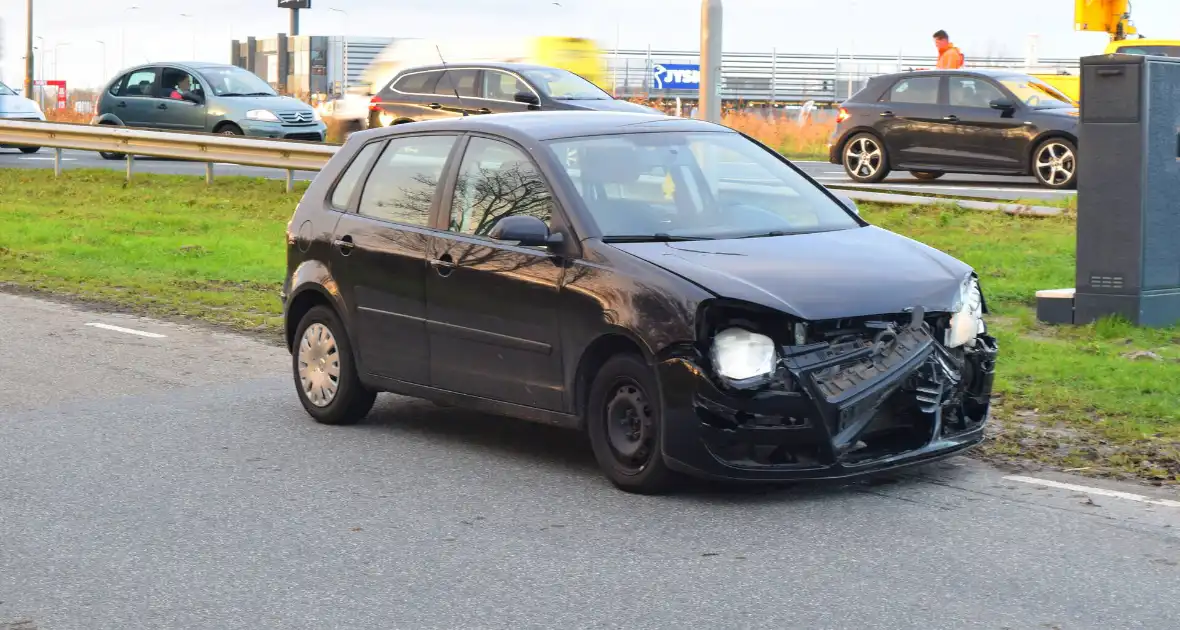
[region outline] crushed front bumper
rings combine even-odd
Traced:
[[[731,480],[772,481],[850,478],[938,460],[968,449],[981,441],[990,406],[997,346],[994,339],[984,334],[975,340],[974,348],[950,352],[924,327],[908,327],[893,331],[894,339],[837,344],[824,343],[785,348],[781,368],[772,382],[754,391],[731,391],[717,386],[693,356],[673,357],[658,365],[664,405],[662,449],[669,466],[695,476]]]

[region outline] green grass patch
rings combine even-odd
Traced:
[[[279,326],[280,306],[278,295],[285,266],[284,231],[299,196],[284,194],[282,182],[224,177],[208,188],[200,178],[182,176],[138,175],[126,186],[119,172],[73,170],[56,180],[48,169],[0,169],[3,220],[0,224],[0,283],[107,303],[159,316],[189,317],[243,329]]]
[[[1034,321],[1035,290],[1073,286],[1076,223],[1071,215],[1037,218],[961,210],[951,207],[864,206],[861,211],[869,221],[936,247],[968,262],[978,270],[991,312],[990,324],[1001,344],[994,431],[982,453],[995,459],[1030,459],[1098,474],[1127,475],[1168,483],[1180,480],[1180,327],[1164,330],[1139,329],[1119,320],[1078,327],[1050,327]],[[0,169],[4,219],[0,226],[0,283],[117,306],[150,315],[187,317],[243,329],[275,330],[281,324],[278,294],[285,267],[285,228],[299,196],[284,194],[282,182],[223,177],[207,188],[200,177],[139,175],[126,187],[119,172],[71,170],[59,179],[43,169]]]

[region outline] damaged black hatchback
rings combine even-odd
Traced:
[[[587,431],[600,468],[617,487],[634,492],[667,491],[683,473],[720,479],[766,481],[845,478],[928,462],[963,451],[981,441],[988,413],[998,347],[983,323],[987,305],[971,267],[933,248],[866,223],[849,201],[836,197],[766,146],[720,125],[647,114],[588,112],[536,112],[427,122],[355,133],[308,188],[288,227],[288,269],[283,292],[287,338],[298,397],[315,420],[330,424],[355,423],[368,413],[378,392],[390,392]]]

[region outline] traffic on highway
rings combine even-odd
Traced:
[[[1180,255],[1168,239],[1180,231],[1174,134],[1180,126],[1180,64],[1173,41],[1139,37],[1127,0],[1077,0],[1072,31],[1110,36],[1106,56],[1035,37],[1066,61],[977,55],[997,31],[971,8],[946,7],[947,24],[902,27],[892,13],[858,6],[875,24],[845,24],[862,41],[921,30],[922,41],[887,56],[742,51],[768,16],[739,1],[702,0],[690,26],[700,50],[622,53],[623,22],[551,34],[544,10],[568,25],[617,10],[577,0],[496,8],[455,0],[446,37],[409,37],[442,19],[370,0],[292,0],[241,9],[243,24],[283,20],[286,31],[207,28],[175,0],[69,27],[104,46],[88,81],[58,78],[64,26],[53,0],[27,0],[23,87],[0,84],[0,319],[5,325],[0,390],[0,630],[71,628],[1020,628],[1169,629],[1180,611]],[[129,38],[136,52],[108,69],[104,29],[167,29],[168,42]],[[999,0],[1008,27],[1040,28],[1016,0]],[[191,57],[171,15],[193,28]],[[530,34],[486,37],[510,22]],[[317,35],[326,14],[342,35]]]

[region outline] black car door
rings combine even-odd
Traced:
[[[539,170],[524,151],[512,144],[480,136],[471,137],[460,163],[453,192],[443,209],[449,208],[448,232],[432,240],[426,283],[427,314],[431,354],[431,382],[435,388],[547,410],[562,410],[565,392],[561,357],[559,301],[565,264],[545,249],[495,241],[486,236],[499,218],[531,214],[549,223],[555,210],[555,201]]]
[[[941,89],[941,77],[937,75],[925,76],[912,76],[899,79],[882,98],[879,120],[875,126],[883,138],[893,166],[928,163],[937,156],[945,138],[942,132],[945,125],[944,114],[939,104],[939,96]]]
[[[111,112],[121,120],[127,127],[156,127],[155,118],[157,114],[155,92],[158,81],[158,73],[156,68],[144,68],[132,72],[124,79],[119,94],[113,99]]]
[[[433,112],[431,118],[447,118],[488,112],[480,112],[486,106],[480,102],[478,91],[481,70],[469,68],[452,68],[445,71],[435,87],[433,95],[426,104],[428,109]]]
[[[452,150],[456,143],[458,134],[427,134],[395,137],[386,143],[374,142],[376,156],[355,202],[356,212],[344,213],[335,228],[331,269],[350,312],[351,335],[362,371],[423,386],[429,384],[430,350],[426,332],[425,274],[427,248],[435,231],[431,227],[440,187]]]
[[[947,151],[945,159],[949,165],[974,170],[1016,171],[1022,168],[1027,141],[1022,119],[1015,115],[1016,109],[993,109],[990,103],[999,100],[1015,101],[990,80],[980,76],[958,75],[948,77],[948,112],[954,132],[953,149]]]

